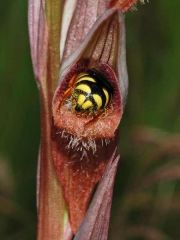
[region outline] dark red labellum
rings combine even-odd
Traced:
[[[107,164],[112,155],[117,144],[118,126],[122,115],[121,100],[117,78],[113,70],[108,64],[90,61],[86,59],[76,63],[65,76],[55,94],[53,101],[53,127],[52,131],[53,147],[53,157],[55,169],[63,190],[64,197],[67,203],[70,221],[73,232],[75,233],[80,225],[85,215],[91,198],[97,183],[101,178],[105,170]],[[80,73],[88,70],[89,69],[96,69],[102,73],[109,81],[113,88],[113,92],[111,104],[99,115],[78,114],[72,111],[68,107],[64,102],[69,85],[70,81],[72,81],[73,77]]]

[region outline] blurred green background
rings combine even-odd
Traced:
[[[121,162],[118,172],[115,188],[109,239],[114,240],[144,240],[180,240],[180,230],[179,226],[180,220],[180,180],[180,113],[179,109],[180,93],[179,74],[180,66],[180,0],[153,0],[144,6],[139,6],[138,11],[128,12],[127,17],[127,57],[129,76],[129,94],[125,113],[120,128],[120,140]],[[13,1],[8,0],[1,2],[0,11],[0,107],[1,111],[0,122],[0,240],[24,240],[35,239],[36,231],[36,204],[35,199],[36,169],[39,140],[39,104],[38,93],[32,71],[28,39],[27,20],[27,1],[17,0]]]

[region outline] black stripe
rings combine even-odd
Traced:
[[[89,76],[96,80],[97,81],[97,85],[98,83],[101,87],[102,89],[103,87],[108,91],[109,95],[112,94],[113,94],[113,88],[107,79],[102,73],[95,69],[90,69],[86,72],[88,72]]]
[[[82,80],[80,79],[86,77],[92,77],[91,78],[93,77],[89,76],[89,74],[88,73],[84,73],[84,75],[82,76],[77,77],[77,81],[78,81]],[[93,79],[94,79],[95,78],[93,78]]]
[[[84,91],[79,89],[75,89],[74,92],[75,95],[77,92],[78,95],[82,94],[86,97],[87,96],[87,92]]]
[[[96,110],[98,105],[97,104],[94,99],[93,96],[90,96],[89,99],[93,104],[94,111],[95,110]]]
[[[104,108],[106,101],[106,95],[104,93],[101,85],[97,84],[97,82],[93,82],[86,80],[84,80],[76,84],[75,88],[76,90],[76,87],[82,84],[85,84],[91,88],[91,94],[95,94],[99,95],[102,99],[102,104],[101,108]],[[90,99],[93,99],[93,102],[96,102],[94,101],[93,97]],[[108,93],[109,95],[109,92]]]

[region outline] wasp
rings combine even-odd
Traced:
[[[88,70],[80,73],[75,76],[70,82],[69,87],[65,93],[64,96],[65,98],[69,98],[71,102],[71,110],[76,112],[77,113],[96,114],[103,111],[108,105],[110,103],[112,96],[113,92],[113,88],[110,83],[104,75],[99,71],[95,69],[90,69]]]

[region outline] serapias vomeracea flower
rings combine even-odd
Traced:
[[[119,158],[117,153],[118,135],[118,127],[122,116],[127,94],[128,80],[126,66],[125,37],[125,31],[123,11],[127,11],[136,1],[85,0],[68,0],[64,1],[52,0],[29,0],[29,27],[31,51],[34,72],[40,89],[41,107],[41,141],[38,182],[38,240],[70,239],[78,232],[76,239],[107,239],[107,233],[115,172]],[[99,237],[100,231],[93,232],[96,221],[99,227],[106,226]],[[89,237],[83,238],[84,229],[89,229]],[[95,188],[104,175],[103,179],[94,196]],[[93,214],[94,211],[101,215]],[[89,210],[87,209],[91,201]],[[69,216],[67,217],[65,208]]]
[[[127,77],[125,59],[125,38],[123,16],[113,9],[107,9],[105,5],[103,10],[102,4],[96,5],[96,12],[92,1],[78,1],[69,27],[62,57],[63,61],[61,66],[60,81],[53,99],[53,157],[55,169],[63,190],[64,197],[68,206],[70,223],[74,234],[76,232],[83,220],[96,185],[101,178],[110,159],[117,145],[118,127],[122,116],[127,86]],[[93,8],[94,17],[90,12]],[[83,19],[78,17],[83,15]]]

